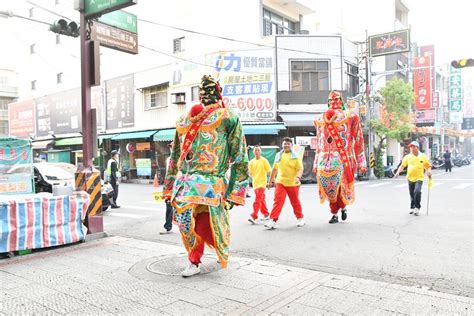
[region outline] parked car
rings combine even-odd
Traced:
[[[75,186],[75,172],[77,168],[75,165],[64,163],[57,163],[42,162],[38,163],[34,163],[33,166],[35,191],[36,193],[45,192],[53,193],[53,185],[58,185],[62,186],[67,185],[71,185],[74,190]],[[111,200],[113,197],[113,189],[110,184],[101,180],[102,210],[105,211],[111,206]],[[19,173],[27,174],[31,172],[29,165],[18,165],[11,168],[7,171],[8,174]]]

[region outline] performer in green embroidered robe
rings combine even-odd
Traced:
[[[225,107],[222,102],[221,88],[216,80],[209,76],[203,76],[200,88],[201,103],[193,106],[188,114],[179,118],[176,125],[176,133],[164,185],[164,198],[170,200],[175,209],[174,218],[178,225],[184,245],[188,253],[190,266],[182,272],[182,276],[191,276],[199,273],[200,260],[203,254],[205,243],[215,249],[222,267],[226,267],[228,261],[230,237],[229,210],[234,205],[244,205],[248,183],[248,161],[245,139],[239,117],[230,109]],[[225,179],[225,174],[229,167],[231,171],[229,180]]]

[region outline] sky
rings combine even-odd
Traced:
[[[412,32],[412,39],[416,40],[420,46],[434,44],[435,46],[435,59],[437,65],[445,64],[457,59],[474,58],[474,42],[473,38],[474,24],[474,1],[470,0],[455,0],[445,1],[441,0],[437,1],[431,0],[404,0],[409,7],[409,22]]]

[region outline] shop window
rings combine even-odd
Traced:
[[[291,61],[291,91],[314,91],[329,90],[329,61],[313,60],[298,60],[294,61]]]
[[[288,20],[280,15],[273,12],[267,9],[263,9],[263,36],[268,36],[280,34],[296,34],[296,22]]]
[[[168,106],[168,91],[169,83],[157,85],[156,86],[150,87],[144,89],[145,105],[145,109],[151,109],[164,108]]]

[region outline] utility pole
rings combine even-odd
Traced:
[[[369,180],[377,179],[375,177],[373,168],[372,168],[370,159],[373,152],[373,131],[370,123],[373,118],[373,106],[372,83],[372,77],[371,68],[372,61],[370,57],[369,50],[369,44],[370,46],[368,35],[366,30],[366,54],[365,58],[366,76],[366,88],[367,110],[366,108],[367,116],[366,120],[368,127],[368,155],[369,161],[367,170],[368,174]]]
[[[80,12],[80,36],[81,58],[81,96],[82,126],[83,148],[83,164],[84,168],[91,168],[93,156],[92,149],[92,130],[91,99],[91,71],[90,67],[91,61],[90,45],[91,31],[91,27],[92,21],[85,19],[85,15],[83,9]]]

